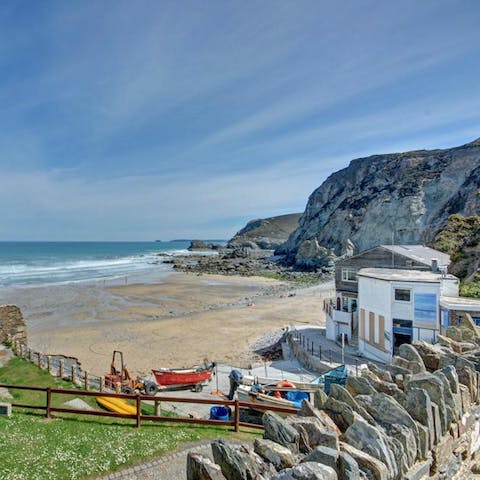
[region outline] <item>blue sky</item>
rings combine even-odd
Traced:
[[[2,1],[0,7],[0,166],[2,179],[0,191],[0,240],[142,240],[179,237],[230,238],[248,219],[302,211],[310,194],[329,175],[357,157],[412,149],[456,146],[480,137],[480,2],[474,0],[372,1],[368,0],[316,1],[159,1]]]

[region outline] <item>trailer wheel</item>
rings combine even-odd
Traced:
[[[203,386],[200,382],[199,384],[195,384],[193,388],[191,389],[195,392],[198,393],[202,391],[203,390]]]
[[[159,390],[158,386],[155,383],[151,382],[146,382],[144,387],[146,395],[150,396],[154,396]]]
[[[127,387],[122,387],[122,393],[128,394],[132,394],[133,392],[133,391],[130,387],[126,386]]]

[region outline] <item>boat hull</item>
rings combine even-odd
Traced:
[[[213,368],[185,369],[165,369],[151,370],[157,382],[161,386],[184,386],[202,384],[211,380],[213,372]]]

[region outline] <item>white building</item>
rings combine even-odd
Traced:
[[[440,331],[440,297],[453,298],[458,297],[459,282],[456,276],[428,271],[376,268],[365,268],[357,271],[358,285],[358,300],[359,322],[358,351],[369,358],[384,362],[391,361],[396,346],[418,340],[424,340],[432,343],[436,343],[436,337]]]

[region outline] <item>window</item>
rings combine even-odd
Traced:
[[[410,302],[411,292],[409,289],[405,289],[395,288],[395,301],[397,301]]]
[[[342,269],[342,281],[347,282],[357,282],[357,279],[356,270],[351,268],[346,268]]]

